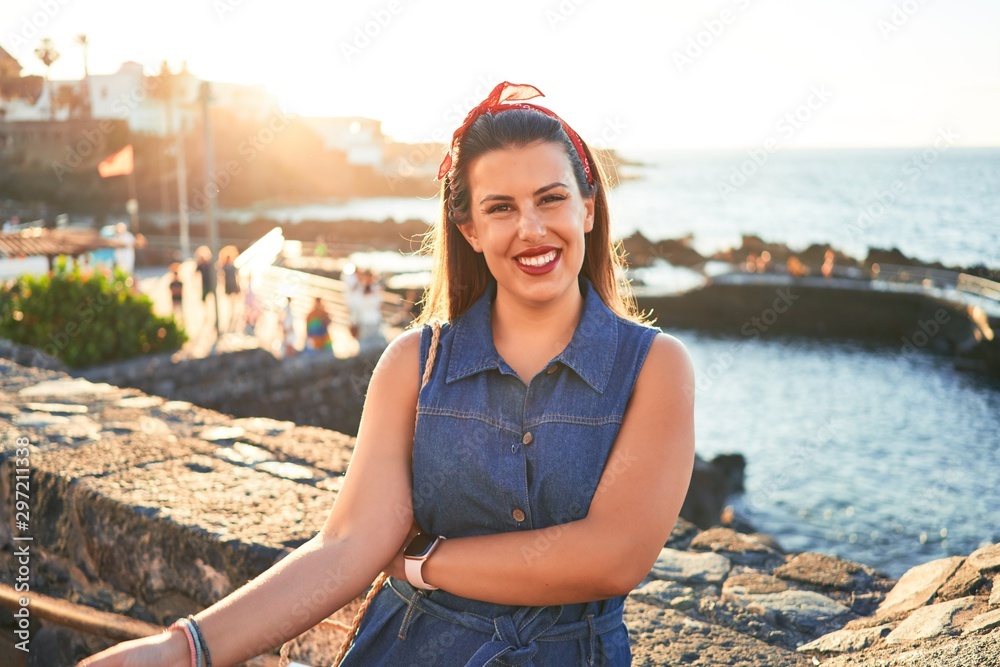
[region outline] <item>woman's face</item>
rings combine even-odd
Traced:
[[[538,305],[553,300],[575,285],[583,263],[585,247],[584,234],[592,230],[594,222],[594,199],[582,197],[569,160],[562,146],[549,142],[535,142],[524,147],[492,151],[474,159],[469,170],[469,183],[471,220],[458,227],[475,251],[482,254],[500,289],[507,291],[520,300]],[[526,252],[536,255],[525,262],[516,258]]]

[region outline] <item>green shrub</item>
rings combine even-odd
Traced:
[[[153,313],[151,300],[145,295],[133,293],[127,283],[128,275],[116,270],[111,278],[98,270],[84,277],[78,268],[67,270],[65,258],[60,258],[51,276],[23,276],[0,288],[0,337],[32,346],[59,358],[69,366],[76,368],[153,353],[178,350],[188,338],[172,317],[162,318]]]

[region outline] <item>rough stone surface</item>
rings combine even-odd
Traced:
[[[989,630],[1000,626],[1000,609],[994,609],[994,610],[982,613],[963,627],[963,635],[979,632],[985,630]]]
[[[903,649],[897,646],[877,646],[858,653],[844,654],[823,662],[822,667],[993,667],[1000,664],[1000,632],[993,631],[989,635],[947,639],[938,641],[928,640],[913,648]]]
[[[651,604],[658,604],[670,606],[673,601],[678,598],[693,596],[694,590],[675,581],[653,580],[633,590],[629,595],[637,600]]]
[[[670,609],[664,609],[630,598],[626,600],[625,617],[632,645],[633,667],[688,665],[699,667],[718,667],[724,665],[740,665],[759,667],[806,667],[812,664],[807,657],[786,649],[776,647],[752,637],[722,626],[697,620],[684,613]]]
[[[779,578],[823,589],[834,589],[848,591],[856,591],[870,587],[877,576],[871,568],[830,555],[807,552],[794,555],[784,564],[774,570],[773,575]]]
[[[798,647],[798,652],[842,653],[863,650],[891,632],[891,625],[879,625],[874,627],[855,630],[843,629],[824,635],[813,641]]]
[[[769,593],[774,593],[788,590],[789,586],[785,582],[770,575],[757,572],[742,572],[730,575],[723,584],[722,591],[722,596]]]
[[[986,581],[979,569],[967,559],[958,569],[938,590],[935,596],[934,601],[945,601],[967,596],[974,594]]]
[[[969,564],[984,573],[991,572],[1000,571],[1000,543],[997,544],[985,546],[975,551],[969,555],[968,560]]]
[[[963,562],[964,558],[957,556],[934,560],[911,569],[904,574],[878,607],[876,616],[885,617],[908,612],[927,603]]]
[[[662,579],[687,583],[721,583],[725,578],[731,567],[729,560],[723,556],[712,553],[690,553],[668,548],[663,548],[652,569],[653,576]]]
[[[723,590],[723,598],[731,600],[751,611],[759,614],[778,623],[788,624],[802,631],[810,632],[850,613],[850,609],[827,597],[813,591],[789,590],[773,593],[743,594],[730,589],[729,593]]]
[[[710,551],[724,554],[732,563],[766,569],[771,569],[784,563],[784,557],[772,548],[753,538],[748,535],[738,533],[730,528],[718,526],[705,530],[691,541],[690,548],[697,551]]]
[[[970,596],[918,608],[896,627],[886,638],[886,644],[894,644],[902,642],[908,642],[930,638],[945,634],[957,634],[959,628],[952,622],[959,612],[971,609],[977,605],[976,597]]]
[[[992,606],[1000,605],[1000,574],[995,574],[992,579],[992,591],[989,600],[989,604]]]

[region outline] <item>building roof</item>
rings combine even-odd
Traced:
[[[17,232],[0,235],[0,257],[45,256],[67,255],[72,256],[80,255],[101,248],[118,247],[116,240],[101,237],[96,229],[47,229],[34,227]]]
[[[0,45],[0,73],[8,69],[12,72],[14,76],[18,76],[23,68],[17,60],[7,51]]]

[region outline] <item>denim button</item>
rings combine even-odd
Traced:
[[[526,432],[522,438],[522,444],[526,445],[530,445],[533,441],[533,436],[530,432]]]
[[[515,508],[512,513],[513,517],[516,521],[520,522],[524,521],[525,517],[525,513],[519,508]]]
[[[556,364],[552,364],[546,369],[546,373],[551,375],[552,374],[556,372],[557,368]]]

